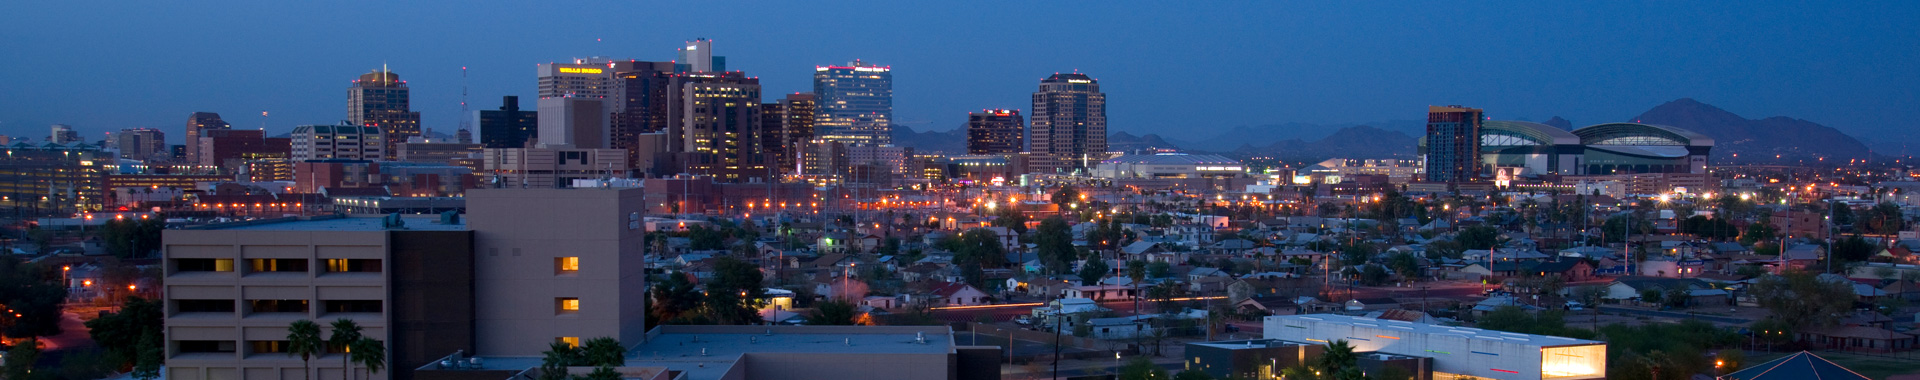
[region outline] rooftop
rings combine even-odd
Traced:
[[[713,326],[663,325],[649,332],[649,341],[633,346],[628,353],[625,367],[665,367],[673,371],[684,371],[688,380],[720,379],[745,354],[912,354],[945,355],[954,352],[955,344],[950,327],[941,326]],[[485,364],[491,368],[525,369],[540,366],[541,357],[484,357]],[[919,340],[924,335],[924,344]]]
[[[294,231],[375,231],[388,230],[383,223],[384,216],[354,216],[352,217],[295,217],[217,224],[202,226],[195,229],[210,230]],[[468,229],[467,224],[441,224],[439,215],[401,215],[405,227],[394,230],[429,231],[463,231]]]
[[[1515,333],[1464,327],[1435,325],[1392,320],[1330,314],[1311,314],[1307,315],[1272,316],[1268,319],[1279,319],[1283,322],[1297,320],[1309,320],[1319,324],[1330,324],[1357,327],[1394,329],[1429,335],[1452,335],[1478,340],[1499,341],[1507,343],[1537,346],[1567,346],[1605,344],[1604,342],[1553,336]],[[1290,328],[1295,326],[1282,323]]]

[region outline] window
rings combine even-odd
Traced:
[[[271,340],[267,341],[248,341],[250,348],[250,353],[284,353],[288,351],[289,341],[279,340]]]
[[[235,311],[235,302],[232,300],[193,300],[183,299],[181,300],[175,300],[176,310],[180,313],[211,312],[218,312],[231,313]]]
[[[304,313],[308,311],[308,301],[304,300],[249,300],[250,306],[249,310],[254,313]]]
[[[379,300],[327,300],[323,302],[323,312],[330,313],[377,313],[382,312],[383,306],[383,302]]]
[[[232,353],[236,351],[238,345],[233,341],[186,340],[177,341],[178,353]]]
[[[234,269],[234,259],[175,259],[175,272],[232,272]]]
[[[578,298],[574,297],[564,297],[562,298],[556,298],[556,314],[573,314],[579,312],[580,308],[580,302]]]
[[[579,269],[579,257],[559,257],[555,259],[555,272],[557,275],[566,274],[575,274]]]
[[[326,259],[326,272],[332,273],[351,272],[377,273],[382,271],[380,260],[374,259]]]
[[[249,259],[250,272],[306,272],[308,268],[307,260],[303,259]]]
[[[563,343],[568,345],[572,347],[580,347],[580,337],[557,337],[555,342]]]

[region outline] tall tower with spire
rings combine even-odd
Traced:
[[[386,135],[384,151],[387,159],[393,159],[399,143],[406,142],[410,137],[421,136],[420,114],[410,110],[410,93],[405,81],[401,80],[383,64],[383,68],[359,76],[349,89],[348,122],[353,125],[380,127]]]

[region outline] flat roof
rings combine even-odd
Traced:
[[[390,230],[383,225],[384,216],[349,216],[343,217],[286,218],[239,222],[202,226],[193,229],[208,230],[298,231],[379,231]],[[441,224],[439,215],[401,215],[405,228],[393,229],[404,231],[468,231],[468,225],[464,224],[465,216],[461,217],[462,224]]]
[[[688,380],[718,380],[746,354],[910,354],[945,355],[954,352],[955,344],[951,328],[944,326],[701,326],[663,325],[655,328],[646,342],[633,346],[627,353],[626,367],[665,367],[671,370],[684,372]],[[541,365],[541,357],[496,357],[482,355],[486,368],[523,370]],[[922,332],[926,343],[919,342]]]
[[[1329,324],[1371,328],[1400,330],[1429,335],[1449,335],[1460,336],[1470,339],[1496,341],[1508,343],[1547,347],[1600,344],[1604,342],[1555,336],[1507,332],[1466,327],[1435,325],[1384,319],[1380,319],[1334,314],[1307,314],[1305,315],[1271,316],[1267,318],[1284,320],[1309,320],[1319,324]]]

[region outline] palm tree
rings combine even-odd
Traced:
[[[303,377],[311,376],[311,359],[316,356],[323,355],[326,350],[326,342],[320,338],[320,325],[310,320],[303,319],[293,322],[289,327],[289,333],[287,337],[289,343],[288,356],[298,356],[302,358],[304,370]]]
[[[351,362],[357,363],[366,369],[369,378],[384,369],[386,352],[383,342],[365,337],[356,340],[350,344],[350,358]]]
[[[329,336],[328,343],[333,346],[343,350],[343,377],[351,380],[350,371],[351,365],[350,360],[351,356],[347,354],[352,352],[351,345],[363,337],[359,326],[350,319],[342,318],[331,323],[333,330]]]
[[[618,340],[610,337],[601,337],[588,340],[582,347],[582,355],[586,360],[586,365],[619,367],[625,365],[624,357],[626,349]]]
[[[1324,371],[1330,374],[1338,372],[1343,368],[1352,367],[1356,364],[1358,358],[1355,353],[1353,348],[1345,339],[1334,341],[1328,345],[1320,360],[1320,365]]]

